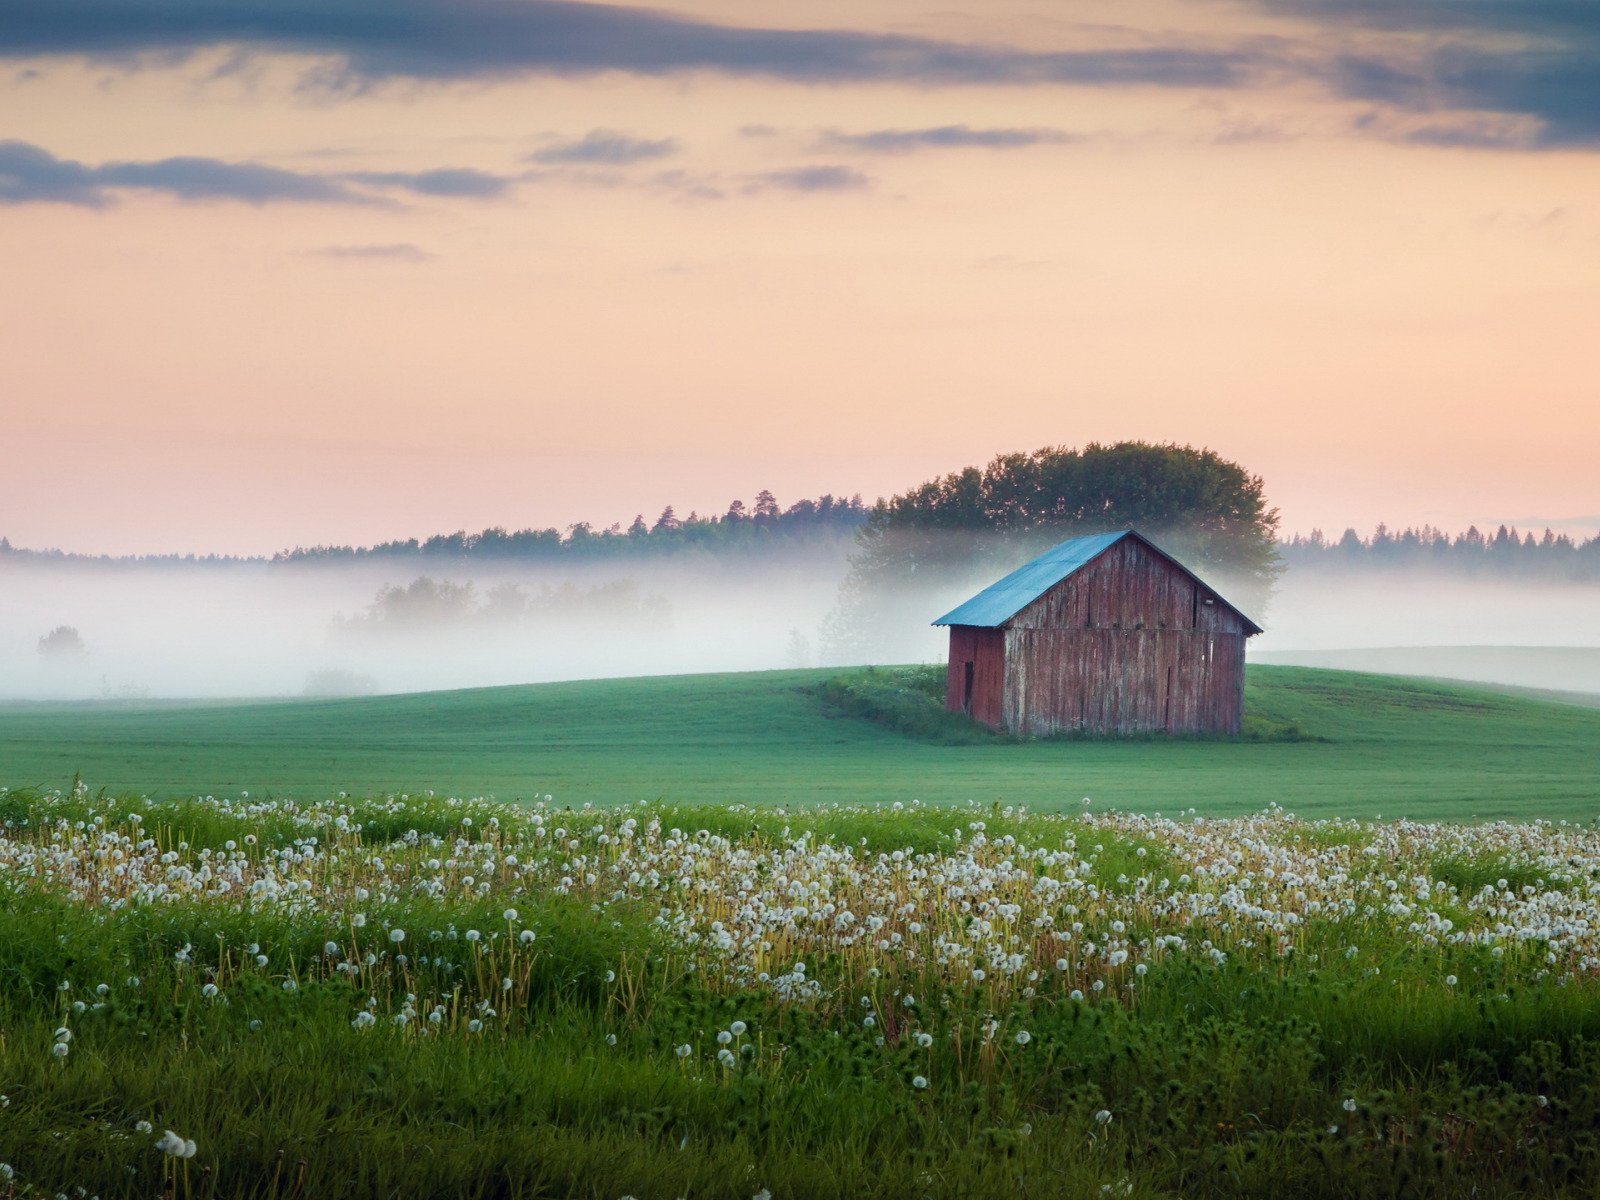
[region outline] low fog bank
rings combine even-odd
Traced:
[[[1487,581],[1407,572],[1390,575],[1290,569],[1281,580],[1268,615],[1266,633],[1250,642],[1251,661],[1445,678],[1567,691],[1600,693],[1600,584]]]
[[[839,637],[840,588],[848,573],[845,552],[838,547],[803,548],[755,563],[702,556],[580,565],[494,565],[418,560],[282,566],[256,563],[204,568],[6,563],[0,570],[0,699],[109,699],[331,695],[397,692],[602,677],[943,659],[946,634],[928,623],[1010,568],[993,564],[967,576],[918,580],[871,597],[872,629],[868,637]],[[1252,660],[1442,676],[1562,690],[1600,690],[1600,585],[1469,582],[1458,578],[1341,573],[1295,568],[1284,574],[1265,613],[1251,612],[1268,630],[1251,643]],[[1212,581],[1226,597],[1242,595],[1233,582],[1218,575]],[[1522,651],[1540,647],[1587,647],[1592,653]],[[65,625],[78,636],[51,635]]]
[[[1356,647],[1573,646],[1600,647],[1600,584],[1492,581],[1409,571],[1391,574],[1291,569],[1282,576],[1266,615],[1264,634],[1252,640],[1253,652],[1296,652]]]
[[[809,666],[818,663],[820,631],[845,569],[842,553],[798,554],[757,564],[638,562],[543,568],[423,561],[297,566],[251,564],[221,569],[8,565],[0,572],[0,699],[117,699],[329,695],[403,692],[597,677]],[[63,625],[77,631],[77,643],[49,636]]]

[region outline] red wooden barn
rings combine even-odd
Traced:
[[[1029,562],[934,622],[951,628],[946,707],[1011,733],[1041,735],[1067,730],[1118,734],[1149,731],[1238,733],[1242,724],[1245,641],[1262,629],[1189,570],[1142,535],[1129,531],[1071,539]]]

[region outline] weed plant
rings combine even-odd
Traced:
[[[787,810],[649,805],[590,811],[408,796],[306,803],[228,798],[165,803],[90,795],[0,792],[0,1197],[200,1197],[1152,1197],[1581,1196],[1600,1188],[1600,832],[1572,825],[1306,822],[1274,810],[1236,821],[913,806]]]

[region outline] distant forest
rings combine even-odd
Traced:
[[[760,550],[784,543],[848,540],[867,521],[870,511],[858,494],[846,499],[825,494],[816,499],[802,499],[782,509],[772,492],[763,489],[750,507],[735,499],[724,513],[704,516],[694,512],[680,519],[670,504],[651,524],[640,513],[626,529],[619,522],[601,530],[584,521],[570,526],[564,535],[554,528],[508,531],[498,526],[475,533],[459,532],[382,543],[369,547],[332,546],[298,547],[273,556],[275,562],[423,556],[456,559],[560,559],[621,557],[699,549],[715,553]]]
[[[1600,535],[1581,540],[1546,529],[1539,535],[1503,525],[1487,536],[1473,525],[1464,533],[1452,536],[1432,526],[1393,531],[1381,523],[1370,537],[1363,538],[1352,527],[1332,541],[1317,529],[1308,536],[1297,535],[1278,543],[1279,560],[1288,568],[1308,567],[1374,571],[1410,570],[1443,572],[1493,578],[1591,582],[1600,580]]]
[[[367,547],[337,546],[298,547],[266,557],[180,554],[113,556],[20,548],[0,536],[0,561],[138,566],[217,567],[391,559],[572,561],[662,555],[685,551],[732,557],[785,547],[816,545],[851,547],[864,527],[887,516],[890,501],[866,506],[858,494],[845,500],[827,494],[781,507],[769,491],[761,492],[751,507],[735,500],[723,514],[677,516],[669,505],[653,523],[638,515],[628,528],[617,524],[601,530],[582,522],[562,533],[553,528],[510,531],[497,527],[470,534],[464,531],[381,543]],[[1488,535],[1475,527],[1453,535],[1430,525],[1396,531],[1381,523],[1369,537],[1350,529],[1334,539],[1317,530],[1272,541],[1279,567],[1371,572],[1434,571],[1478,577],[1600,583],[1600,535],[1578,539],[1546,529],[1538,534],[1503,525]]]
[[[254,556],[156,554],[119,556],[78,554],[55,549],[36,550],[16,547],[0,536],[0,557],[34,561],[153,566],[225,566],[245,564],[286,564],[391,559],[571,561],[656,555],[695,550],[713,554],[737,555],[806,544],[848,545],[872,513],[859,494],[844,499],[826,493],[815,499],[800,499],[784,509],[770,491],[762,490],[750,506],[735,499],[723,514],[702,515],[692,511],[681,519],[670,505],[651,523],[640,513],[626,529],[619,522],[603,529],[581,521],[562,532],[553,527],[510,531],[498,526],[473,533],[464,531],[379,543],[371,546],[319,545],[280,551],[269,558]]]

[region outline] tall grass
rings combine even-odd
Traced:
[[[532,811],[425,796],[315,804],[183,803],[12,793],[0,795],[0,1095],[0,1196],[201,1197],[586,1197],[1437,1196],[1591,1195],[1600,1184],[1600,989],[1588,934],[1477,936],[1530,914],[1587,912],[1600,845],[1592,831],[1527,825],[1494,829],[1306,823],[1271,814],[1245,822],[1167,822],[1089,815],[1049,820],[1008,809],[774,810],[645,806],[607,813]],[[1009,919],[1026,961],[978,982],[960,959],[910,958],[850,940],[849,923],[773,951],[806,954],[809,990],[735,969],[757,943],[719,951],[716,935],[814,868],[841,898],[869,913],[863,880],[914,911],[880,932],[983,942],[972,921]],[[1528,863],[1567,861],[1562,893],[1545,873],[1535,896],[1459,873],[1460,862]],[[948,891],[916,901],[921,869],[1021,905],[1014,919]],[[1084,926],[1068,951],[1026,926],[1046,914]],[[157,1147],[164,1130],[197,1143],[193,1159]],[[660,867],[662,880],[630,885],[631,874]],[[1382,906],[1403,895],[1409,916]]]

